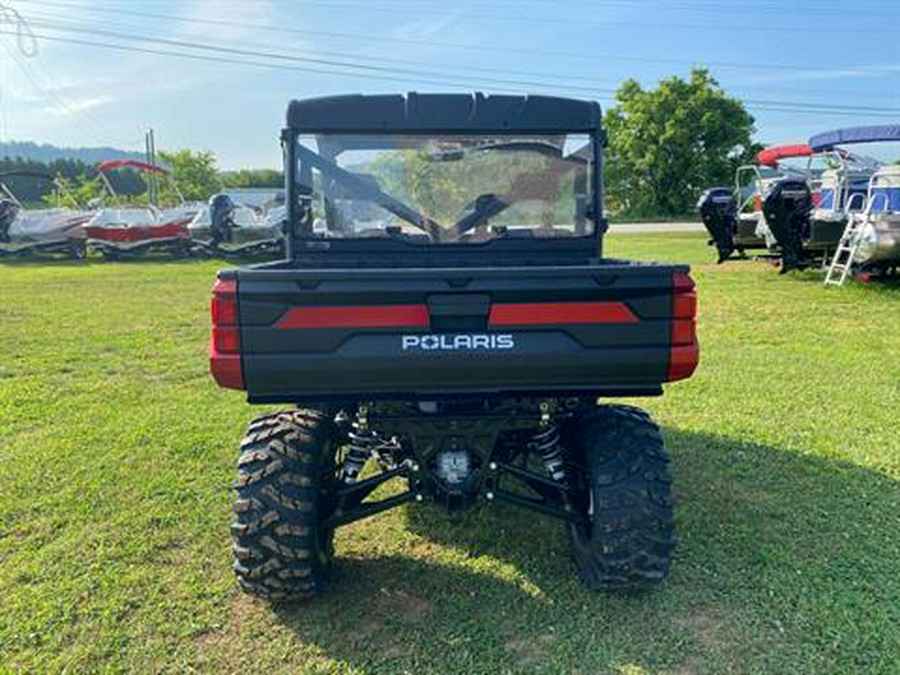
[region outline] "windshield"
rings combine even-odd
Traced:
[[[530,136],[422,136],[317,135],[298,138],[296,180],[304,218],[311,221],[312,236],[330,238],[390,237],[426,243],[474,243],[502,237],[562,237],[589,236],[594,231],[590,215],[591,138],[585,134]]]

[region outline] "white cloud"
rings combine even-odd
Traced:
[[[900,64],[886,64],[882,65],[870,65],[854,67],[843,67],[826,70],[776,70],[765,74],[741,78],[741,84],[769,84],[814,81],[828,81],[852,79],[885,77],[900,72]]]
[[[259,33],[257,26],[266,25],[278,25],[278,17],[275,6],[271,0],[256,0],[248,2],[224,3],[219,0],[194,0],[181,6],[178,15],[187,19],[176,32],[167,37],[185,41],[195,40],[206,43],[240,42]],[[211,19],[224,22],[219,24],[202,23]],[[222,12],[223,6],[227,8],[227,12]]]
[[[99,95],[77,98],[68,98],[56,105],[50,105],[43,108],[43,112],[54,115],[62,116],[66,116],[87,111],[115,101],[113,96],[106,94]]]
[[[437,34],[445,34],[458,17],[454,14],[448,14],[432,19],[424,19],[405,23],[398,26],[391,31],[392,37],[396,39],[422,39],[430,37]]]

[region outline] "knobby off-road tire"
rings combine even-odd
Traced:
[[[333,531],[322,527],[322,521],[330,511],[331,480],[333,476],[331,447],[332,423],[324,414],[313,410],[293,410],[264,415],[251,422],[241,445],[238,477],[234,484],[237,494],[233,507],[234,517],[232,528],[234,569],[244,592],[272,601],[292,601],[313,598],[328,580],[333,552]]]
[[[652,586],[662,581],[669,571],[671,554],[675,545],[675,537],[669,462],[658,426],[640,409],[629,406],[600,406],[583,414],[568,434],[569,451],[572,456],[574,485],[579,496],[576,507],[588,514],[588,524],[568,526],[572,553],[582,581],[590,589],[623,590]]]

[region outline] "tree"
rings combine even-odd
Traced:
[[[209,151],[193,151],[184,149],[176,152],[169,152],[161,151],[159,154],[161,161],[171,169],[173,179],[186,200],[204,201],[222,188],[221,179],[216,167],[216,160],[214,154]],[[162,190],[161,201],[170,201],[164,181],[161,186]]]
[[[61,189],[59,205],[64,208],[77,209],[82,209],[103,198],[103,188],[99,177],[89,178],[83,173],[71,179],[60,175],[57,179]],[[57,205],[55,197],[51,198],[44,197],[47,205],[53,207]]]
[[[689,82],[675,76],[662,81],[657,89],[645,90],[633,79],[623,82],[616,95],[617,105],[607,110],[603,119],[609,138],[606,173],[608,207],[630,216],[676,216],[690,213],[701,190],[711,185],[731,184],[736,166],[752,157],[757,147],[751,141],[755,121],[739,100],[727,96],[706,69],[692,69]]]
[[[234,171],[220,172],[220,176],[223,188],[280,188],[284,186],[284,177],[282,171],[271,169],[241,169]]]

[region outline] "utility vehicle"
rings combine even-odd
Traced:
[[[597,103],[550,97],[410,93],[405,95],[341,96],[291,102],[281,138],[285,157],[288,256],[285,260],[219,272],[212,299],[211,371],[219,386],[246,391],[249,403],[294,406],[262,415],[250,424],[241,446],[232,529],[235,571],[244,590],[274,601],[313,597],[328,580],[336,528],[410,502],[432,502],[453,510],[502,501],[563,522],[577,569],[587,587],[617,589],[657,584],[667,575],[675,540],[669,461],[658,426],[639,408],[598,402],[602,398],[659,395],[664,383],[689,377],[697,366],[696,297],[688,267],[603,259],[602,154],[605,139]]]

